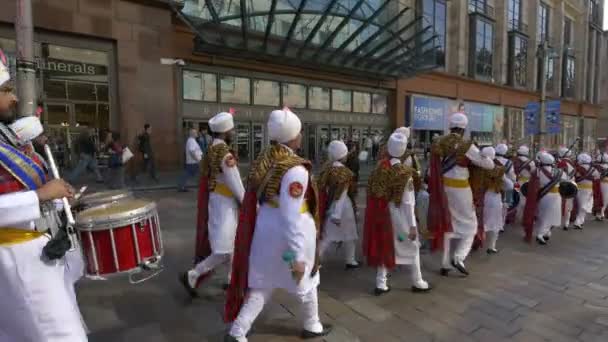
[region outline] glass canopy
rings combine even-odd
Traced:
[[[432,26],[412,8],[406,6],[399,0],[186,0],[182,9],[175,7],[175,11],[196,32],[195,52],[201,52],[221,54],[330,71],[345,72],[374,78],[407,77],[419,72],[434,68],[436,39]]]

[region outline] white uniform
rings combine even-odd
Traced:
[[[348,195],[348,189],[345,189],[342,193],[337,201],[333,201],[328,211],[328,214],[324,224],[324,235],[320,247],[320,252],[322,256],[333,242],[344,242],[345,254],[345,264],[357,264],[355,256],[356,247],[355,242],[358,238],[357,225],[355,217],[354,207],[352,201]],[[341,162],[336,161],[331,165],[334,167],[345,167]],[[340,226],[334,223],[336,220],[340,222]]]
[[[587,214],[591,213],[593,208],[594,199],[593,198],[593,184],[591,180],[585,179],[578,183],[578,191],[577,195],[578,209],[577,216],[574,223],[577,226],[582,226],[585,222]],[[599,171],[595,170],[592,173],[593,179],[598,179],[600,176]],[[583,164],[582,166],[587,172],[591,166],[588,164]]]
[[[518,176],[517,180],[520,186],[529,181],[533,173],[536,172],[536,165],[534,160],[529,163],[529,169],[527,167],[522,170]],[[520,201],[518,205],[516,218],[518,222],[521,222],[523,217],[526,200],[525,196],[521,195],[520,197]],[[517,157],[520,161],[525,162],[529,160],[529,158],[524,156],[519,156]]]
[[[41,258],[43,248],[49,240],[46,235],[26,242],[0,246],[0,283],[2,287],[0,298],[3,314],[0,314],[0,342],[81,342],[88,340],[76,305],[66,286],[65,260],[45,261]],[[33,230],[34,226],[33,220],[40,218],[38,197],[34,191],[27,191],[0,195],[0,227]]]
[[[505,222],[505,209],[506,205],[503,201],[503,197],[501,193],[487,190],[484,196],[483,218],[484,226],[484,230],[487,234],[488,242],[488,248],[492,250],[496,250],[496,243],[498,238],[499,232],[503,230]],[[513,190],[513,181],[507,172],[503,177],[503,188],[504,192]]]
[[[570,224],[571,215],[573,208],[574,198],[564,199],[564,211],[562,217],[562,227],[568,227]],[[562,181],[574,181],[574,176],[569,176],[570,174],[574,175],[574,167],[569,163],[567,163],[567,167],[562,176]]]
[[[442,263],[444,268],[451,268],[450,261],[450,247],[451,239],[461,239],[454,253],[454,259],[459,262],[463,262],[469,253],[477,231],[478,224],[473,202],[473,197],[470,187],[462,188],[446,186],[444,186],[448,202],[448,206],[451,218],[452,232],[444,234],[444,251]],[[490,170],[494,168],[494,162],[489,158],[482,156],[480,150],[472,143],[465,155],[473,164],[484,169]],[[443,175],[443,177],[462,181],[468,181],[469,177],[469,171],[467,167],[462,167],[457,165]]]
[[[535,222],[535,236],[545,236],[550,235],[551,229],[553,227],[561,226],[561,207],[562,201],[558,189],[559,183],[554,186],[554,189],[551,190],[539,200],[537,211],[537,218]],[[552,180],[544,174],[542,170],[538,170],[540,185],[541,189],[549,183]],[[554,167],[545,165],[540,167],[551,174]]]
[[[403,190],[402,200],[398,206],[392,200],[389,204],[389,209],[393,230],[395,258],[396,265],[411,265],[411,272],[412,285],[419,288],[424,289],[428,288],[428,284],[423,280],[421,272],[419,251],[420,243],[418,238],[413,241],[408,238],[411,228],[417,228],[415,212],[415,194],[412,180],[410,180]],[[387,276],[388,270],[384,267],[379,267],[377,271],[376,284],[376,288],[383,290],[388,289],[387,282]],[[390,160],[391,166],[401,163],[399,159],[393,158]]]
[[[608,177],[603,177],[601,180],[601,190],[603,202],[603,206],[600,211],[597,215],[598,218],[604,218],[604,215],[608,206]],[[604,169],[608,169],[608,162],[602,162],[601,165]]]
[[[253,322],[259,314],[275,289],[280,288],[295,296],[301,302],[304,329],[313,332],[322,332],[323,328],[318,315],[317,288],[320,281],[319,272],[311,277],[311,272],[315,264],[315,259],[317,232],[313,216],[307,211],[302,213],[302,208],[305,203],[304,192],[298,197],[293,197],[290,193],[290,185],[299,182],[304,190],[308,187],[309,174],[306,168],[302,166],[295,166],[285,173],[281,181],[279,195],[270,201],[262,204],[259,209],[250,253],[248,282],[250,290],[246,300],[230,330],[229,334],[241,341],[246,341],[246,335],[250,329]],[[299,284],[292,277],[290,266],[282,257],[287,252],[292,252],[294,256],[294,262],[305,262],[305,273]],[[270,204],[272,202],[279,203],[278,208]]]
[[[239,206],[243,199],[245,190],[241,180],[239,170],[236,165],[229,166],[226,161],[230,158],[234,158],[231,154],[227,154],[221,164],[221,172],[216,177],[216,187],[220,185],[225,185],[233,195],[229,196],[215,192],[209,193],[208,213],[208,226],[209,238],[212,254],[195,266],[195,272],[189,272],[190,281],[192,286],[199,276],[206,274],[221,264],[228,263],[228,284],[231,276],[231,265],[234,248],[234,241],[238,224],[239,210]],[[226,144],[222,139],[214,139],[213,145]]]

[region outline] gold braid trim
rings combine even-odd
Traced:
[[[416,170],[412,168],[402,164],[395,164],[390,168],[391,174],[391,178],[390,187],[391,191],[390,200],[397,205],[401,203],[404,191],[408,185],[412,188],[409,190],[414,190],[412,180]]]
[[[461,136],[457,134],[451,133],[452,134],[445,135],[439,138],[434,142],[433,142],[431,150],[433,154],[437,154],[444,157],[455,154],[457,161],[461,161],[465,156],[466,153],[469,149],[472,143],[471,141],[464,140]]]
[[[319,190],[329,194],[331,189],[333,192],[333,198],[329,199],[330,201],[334,201],[338,200],[344,191],[347,190],[349,196],[352,196],[353,187],[352,184],[355,180],[355,175],[351,170],[344,166],[334,166],[328,165],[320,172],[319,185]]]
[[[486,175],[484,181],[483,187],[487,190],[492,192],[499,193],[503,191],[503,178],[505,174],[505,170],[504,166],[495,165],[494,169],[490,170],[484,170]]]
[[[368,190],[372,196],[378,197],[390,201],[397,203],[401,202],[404,189],[412,179],[415,170],[402,164],[397,164],[388,168],[381,163],[375,169],[371,174],[368,181]]]
[[[205,157],[201,162],[201,176],[207,176],[209,180],[209,191],[213,191],[215,188],[217,175],[221,173],[221,165],[226,155],[232,153],[228,145],[223,143],[213,145],[209,148]]]

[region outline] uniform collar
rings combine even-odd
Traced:
[[[222,144],[226,144],[226,143],[223,139],[215,138],[214,137],[212,145]]]
[[[334,161],[332,164],[332,166],[336,167],[345,166],[339,161]]]
[[[398,164],[402,163],[401,162],[401,160],[397,158],[391,157],[390,161],[391,165],[392,166]]]

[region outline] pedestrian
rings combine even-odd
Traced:
[[[502,143],[495,146],[495,164],[504,167],[505,171],[505,184],[507,185],[504,191],[504,201],[508,207],[504,211],[504,223],[499,232],[504,232],[504,225],[506,225],[508,220],[509,210],[513,204],[515,193],[514,186],[517,181],[517,177],[514,166],[513,162],[507,155],[509,151],[509,148],[506,144]],[[509,182],[511,186],[509,186]]]
[[[110,154],[109,163],[108,186],[112,189],[121,189],[125,187],[124,178],[124,168],[122,156],[124,147],[120,139],[120,134],[117,132],[108,131],[105,142],[106,143],[105,150]]]
[[[577,158],[577,170],[575,178],[578,186],[577,199],[577,203],[578,205],[576,218],[573,227],[578,230],[582,230],[587,214],[592,213],[594,201],[593,194],[593,182],[601,177],[596,168],[592,167],[592,157],[587,153],[580,153]]]
[[[468,125],[468,117],[462,113],[453,113],[449,119],[449,125],[450,133],[435,140],[432,147],[429,180],[429,187],[430,201],[428,217],[429,228],[434,234],[434,248],[443,248],[441,275],[447,276],[451,270],[456,269],[465,276],[469,274],[464,262],[469,254],[478,231],[478,222],[474,205],[472,189],[469,180],[470,171],[469,166],[473,166],[490,170],[494,168],[494,162],[480,151],[477,146],[469,140],[464,140],[463,136]],[[452,256],[451,249],[451,242],[455,239],[460,240]]]
[[[76,148],[79,154],[79,159],[78,163],[68,178],[72,184],[76,183],[83,172],[89,170],[95,173],[97,183],[103,183],[103,178],[99,170],[98,163],[96,158],[97,150],[95,139],[95,128],[89,128],[80,134],[76,143]]]
[[[153,150],[151,142],[152,126],[147,122],[144,126],[144,131],[138,137],[138,149],[142,155],[143,161],[142,169],[144,173],[148,173],[155,182],[159,181],[157,176],[155,164],[155,159]]]
[[[223,287],[230,283],[236,230],[238,224],[239,208],[243,200],[245,190],[241,180],[236,158],[230,148],[234,138],[234,123],[232,113],[222,112],[215,115],[208,123],[213,134],[213,141],[202,163],[201,181],[199,187],[195,261],[195,267],[180,275],[180,281],[188,293],[193,297],[197,296],[196,288],[212,273],[215,268],[223,264],[228,264],[227,280]]]
[[[505,192],[513,189],[513,181],[506,174],[506,168],[496,156],[496,151],[493,147],[489,146],[482,150],[484,154],[494,161],[494,168],[491,170],[483,170],[482,186],[483,196],[483,207],[482,211],[483,215],[483,225],[486,236],[487,244],[487,254],[494,254],[498,253],[496,245],[500,232],[503,230],[505,222],[505,212],[506,204],[503,200]]]
[[[319,254],[321,258],[334,242],[342,243],[344,249],[345,269],[355,269],[359,267],[355,254],[358,237],[354,206],[353,204],[357,185],[354,173],[343,164],[348,154],[348,149],[342,141],[334,140],[328,145],[328,156],[329,162],[321,172],[319,179],[319,191],[320,207],[324,212],[320,213],[323,224],[323,234]]]
[[[359,178],[360,166],[360,162],[359,155],[360,151],[359,148],[358,143],[351,140],[347,143],[348,153],[346,160],[345,165],[348,168],[354,173],[355,177],[355,182],[358,183]]]
[[[197,141],[201,150],[203,155],[206,155],[208,149],[211,142],[212,142],[212,138],[209,134],[207,128],[208,127],[204,127],[200,130],[199,135]]]
[[[189,133],[189,137],[187,140],[185,148],[185,168],[183,173],[178,182],[178,192],[187,192],[186,186],[188,179],[195,176],[199,173],[199,164],[202,159],[203,152],[202,152],[200,147],[196,140],[198,137],[198,132],[194,129],[190,129]]]
[[[316,192],[311,179],[312,163],[294,154],[302,146],[301,120],[288,108],[270,113],[267,129],[271,144],[255,161],[249,175],[249,186],[236,239],[239,244],[235,257],[232,282],[228,292],[225,310],[225,320],[233,322],[224,342],[246,342],[252,324],[271,298],[275,289],[282,289],[297,298],[302,310],[303,329],[301,336],[306,339],[326,336],[331,330],[330,326],[324,326],[320,321],[318,307],[319,264],[316,257],[317,233],[314,216],[316,209]],[[259,194],[260,201],[256,200],[255,193]]]

